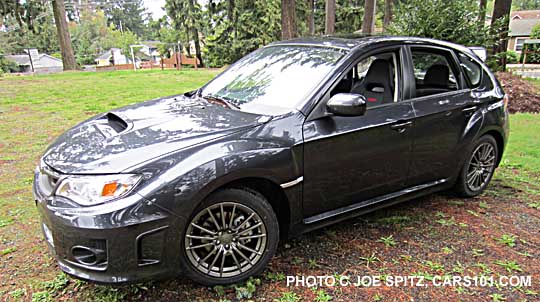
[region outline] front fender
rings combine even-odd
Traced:
[[[262,148],[234,153],[230,153],[232,143],[228,141],[225,145],[219,144],[214,144],[197,152],[193,153],[189,156],[169,167],[152,181],[141,189],[138,193],[157,205],[166,209],[183,218],[187,218],[201,201],[212,192],[226,184],[240,179],[251,178],[263,178],[278,185],[296,178],[301,175],[295,162],[291,148],[278,148],[274,147],[268,148]],[[235,142],[240,145],[247,142]],[[214,157],[209,160],[208,155]]]

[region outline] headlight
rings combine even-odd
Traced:
[[[114,175],[77,176],[69,176],[62,180],[55,193],[58,196],[62,196],[72,200],[77,203],[84,206],[90,206],[108,202],[121,197],[129,193],[137,184],[141,180],[141,175],[131,174],[118,174]]]

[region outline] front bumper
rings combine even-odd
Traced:
[[[125,198],[120,202],[130,206],[110,211],[102,210],[105,206],[99,211],[85,211],[76,213],[76,209],[56,208],[54,197],[48,197],[41,191],[37,182],[39,172],[36,172],[33,188],[36,205],[41,218],[41,226],[48,244],[61,269],[68,274],[81,279],[103,283],[111,283],[130,282],[172,276],[178,274],[181,228],[179,218],[164,210],[152,204],[140,195],[135,193]]]

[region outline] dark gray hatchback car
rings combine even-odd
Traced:
[[[202,88],[188,93],[149,101],[110,111],[79,124],[62,135],[47,149],[36,170],[33,189],[45,237],[62,270],[78,278],[107,283],[132,281],[183,274],[202,284],[225,284],[239,281],[262,271],[276,250],[279,239],[298,234],[428,193],[451,188],[465,197],[478,195],[486,188],[501,158],[508,134],[507,99],[496,78],[469,48],[441,41],[404,37],[373,37],[353,38],[323,37],[278,42],[260,49],[240,60]]]

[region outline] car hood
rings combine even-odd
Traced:
[[[224,136],[269,121],[269,117],[233,110],[222,106],[209,103],[201,99],[193,99],[180,95],[145,102],[117,109],[95,117],[78,125],[64,133],[48,148],[43,157],[43,162],[62,173],[77,174],[94,174],[119,173],[133,166],[171,152]]]

